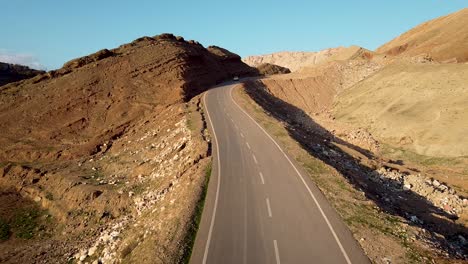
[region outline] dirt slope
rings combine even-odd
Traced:
[[[112,50],[104,50],[66,63],[63,68],[21,82],[11,83],[0,88],[0,210],[0,263],[65,263],[74,259],[92,262],[99,259],[105,263],[111,263],[118,259],[135,260],[139,262],[176,263],[187,254],[192,219],[205,181],[205,170],[209,162],[210,151],[198,95],[214,84],[233,77],[254,75],[257,71],[242,63],[239,56],[219,47],[204,47],[198,43],[168,34],[153,37],[144,37]],[[129,231],[130,226],[145,227]]]
[[[277,65],[288,68],[294,73],[304,67],[308,67],[322,64],[331,61],[364,58],[369,58],[373,56],[372,52],[356,46],[352,46],[350,47],[343,47],[331,48],[316,52],[286,52],[288,51],[274,53],[265,55],[251,56],[242,59],[244,62],[253,67],[257,67],[264,63],[268,63]]]
[[[0,86],[4,85],[8,83],[19,81],[25,79],[31,78],[39,74],[43,74],[45,72],[43,71],[35,70],[30,68],[26,66],[12,64],[0,62]]]
[[[414,56],[425,54],[429,55],[433,59],[437,61],[466,62],[468,59],[468,8],[465,8],[457,12],[429,21],[417,26],[378,48],[376,51],[379,53],[385,53],[389,55]]]
[[[332,104],[336,94],[362,80],[380,69],[380,65],[371,62],[355,60],[346,62],[342,61],[332,62],[314,67],[304,68],[299,72],[288,74],[274,76],[260,80],[273,95],[294,105],[302,109],[309,114],[324,113],[331,109]]]
[[[466,85],[468,81],[468,65],[464,64],[453,65],[441,64],[428,65],[420,64],[393,64],[378,73],[340,94],[335,103],[337,118],[350,123],[356,122],[369,128],[377,135],[399,145],[409,148],[422,155],[450,157],[468,156],[468,127],[465,122],[468,118],[468,107],[466,103],[468,99],[468,91]]]

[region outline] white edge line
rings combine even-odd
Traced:
[[[246,144],[249,150],[250,149],[251,149],[250,145],[247,141]]]
[[[253,159],[256,164],[258,164],[258,162],[255,155],[253,153],[252,155]]]
[[[207,107],[206,102],[206,98],[207,92],[206,92],[203,97],[203,101],[204,105],[211,128],[214,135],[214,137],[216,144],[217,169],[217,173],[218,179],[216,192],[213,213],[211,219],[211,221],[208,234],[207,242],[205,246],[205,249],[202,263],[205,264],[207,260],[209,248],[211,240],[212,233],[215,220],[216,213],[218,201],[220,185],[221,177],[220,179],[221,164],[220,166],[219,149],[218,141],[211,119],[210,114]]]
[[[240,135],[243,139],[244,137],[244,136],[242,132],[240,132]]]
[[[290,164],[291,164],[295,171],[300,177],[304,185],[313,199],[321,214],[328,226],[343,255],[347,263],[350,264],[352,263],[349,258],[337,235],[330,222],[328,218],[325,214],[318,201],[307,184],[302,175],[290,159],[276,141],[268,134],[263,127],[259,124],[243,109],[239,106],[232,96],[233,87],[230,90],[230,95],[231,99],[237,107],[255,123],[273,142],[277,147],[284,155]]]
[[[269,217],[272,218],[272,213],[270,203],[269,198],[266,198],[266,201],[268,213]]]
[[[260,177],[263,185],[264,184],[265,184],[264,178],[262,172],[259,172]]]
[[[275,255],[276,261],[277,264],[280,264],[279,250],[278,249],[277,240],[272,241],[274,242]]]

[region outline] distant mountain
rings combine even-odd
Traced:
[[[352,46],[348,47],[343,47],[331,48],[316,52],[290,52],[286,51],[263,55],[251,56],[242,59],[247,64],[253,67],[257,67],[265,63],[273,64],[287,68],[294,72],[295,72],[302,68],[313,66],[331,61],[361,58],[370,58],[373,56],[372,52],[357,46]]]
[[[0,86],[7,84],[7,83],[19,81],[21,80],[30,78],[36,76],[36,75],[44,73],[44,71],[35,70],[23,65],[12,64],[0,62]]]
[[[425,54],[429,55],[433,59],[437,61],[443,61],[464,62],[468,61],[468,7],[459,11],[421,24],[403,34],[389,42],[383,45],[376,50],[379,53],[384,53],[388,55],[415,56]]]

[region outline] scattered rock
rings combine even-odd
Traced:
[[[392,262],[390,258],[386,257],[382,258],[382,263],[387,264],[391,264]]]
[[[467,241],[462,235],[458,235],[458,238],[460,242],[463,246],[467,245]]]
[[[424,222],[418,218],[419,217],[412,215],[414,216],[410,216],[410,221],[416,224],[421,224]]]
[[[95,253],[97,249],[97,248],[98,247],[95,246],[91,247],[88,251],[88,256],[93,256]]]

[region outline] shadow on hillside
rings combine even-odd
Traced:
[[[379,165],[378,159],[370,152],[337,138],[329,131],[314,121],[302,110],[269,94],[262,82],[247,82],[245,90],[249,96],[272,116],[284,124],[290,136],[294,138],[298,143],[314,157],[333,167],[344,176],[355,188],[364,192],[367,198],[374,201],[379,208],[389,214],[409,219],[414,216],[423,221],[423,225],[426,230],[445,236],[446,240],[438,238],[437,240],[447,253],[456,258],[468,258],[467,251],[458,241],[458,234],[468,238],[468,232],[467,228],[452,221],[456,217],[434,206],[424,197],[412,191],[396,191],[388,186],[402,186],[397,181],[384,178],[382,183],[378,183],[365,176],[371,174]],[[361,158],[357,158],[337,147],[336,143],[358,152],[370,159],[372,165],[364,164]],[[409,225],[421,225],[421,222],[408,220]],[[433,235],[434,239],[438,236]]]

